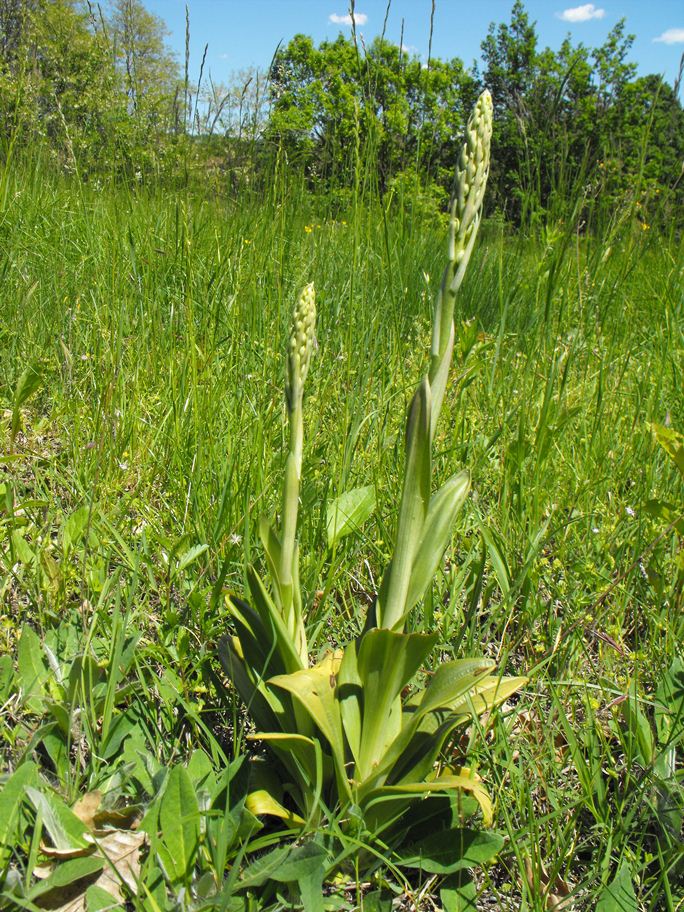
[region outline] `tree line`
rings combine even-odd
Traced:
[[[633,39],[620,20],[598,49],[565,40],[558,50],[540,47],[537,32],[521,0],[514,2],[508,23],[492,23],[482,43],[482,66],[467,67],[460,59],[419,58],[383,36],[366,45],[355,33],[317,44],[300,34],[276,51],[268,72],[237,73],[229,85],[217,84],[204,64],[195,79],[168,49],[165,25],[138,0],[111,0],[104,8],[89,0],[0,0],[0,154],[4,158],[23,149],[41,149],[61,169],[77,172],[84,181],[106,176],[142,182],[215,181],[229,192],[244,184],[263,191],[279,168],[300,176],[310,189],[343,208],[359,192],[429,211],[443,209],[448,199],[460,134],[475,98],[485,86],[492,92],[496,112],[488,211],[522,223],[563,215],[570,199],[611,208],[626,199],[665,220],[682,220],[684,196],[684,113],[679,97],[681,74],[672,86],[656,75],[638,76],[629,55]]]

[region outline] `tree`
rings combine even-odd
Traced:
[[[94,31],[88,15],[75,0],[36,0],[32,2],[2,1],[3,24],[9,27],[10,36],[3,45],[0,114],[7,136],[11,130],[21,130],[24,142],[46,139],[52,153],[68,166],[85,174],[96,168],[99,161],[109,159],[109,148],[117,115],[118,86],[110,47],[103,33]]]
[[[387,188],[393,177],[408,170],[430,179],[453,173],[458,138],[465,121],[465,111],[474,96],[474,81],[460,60],[434,61],[426,69],[419,60],[384,39],[376,38],[362,56],[353,41],[341,36],[316,48],[308,36],[298,35],[276,55],[271,72],[272,107],[267,136],[285,151],[290,161],[297,161],[319,180],[336,185],[350,184],[355,173],[357,153],[366,162],[372,161],[381,191]]]
[[[163,21],[146,10],[141,0],[113,0],[109,24],[114,45],[115,59],[123,77],[129,106],[129,112],[137,123],[144,129],[168,129],[182,119],[184,127],[187,113],[178,102],[181,83],[178,62],[165,44],[168,31]]]
[[[530,151],[530,118],[529,97],[537,75],[537,35],[521,0],[515,0],[509,24],[490,25],[487,36],[481,46],[485,66],[483,81],[492,94],[494,105],[494,131],[492,139],[492,173],[490,197],[491,204],[511,215],[519,218],[528,204],[533,182],[533,163]]]

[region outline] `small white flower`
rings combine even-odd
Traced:
[[[633,508],[629,506],[627,506],[625,510],[626,514],[631,517],[635,516],[635,512]]]
[[[600,530],[599,529],[598,527],[594,527],[593,526],[592,531],[594,534],[598,534]]]

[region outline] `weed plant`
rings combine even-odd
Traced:
[[[249,860],[293,839],[295,827],[268,827],[246,807],[245,737],[252,732],[213,655],[226,624],[222,591],[244,591],[243,551],[259,566],[257,517],[277,513],[286,448],[281,369],[294,299],[310,279],[317,286],[317,351],[307,381],[307,436],[300,496],[300,580],[311,607],[310,650],[319,653],[358,634],[358,605],[371,603],[390,553],[403,460],[403,416],[422,370],[444,241],[442,228],[387,212],[360,180],[348,213],[335,215],[282,170],[268,199],[209,200],[120,185],[95,188],[57,177],[38,159],[16,162],[3,175],[0,204],[1,594],[0,690],[3,787],[0,797],[0,852],[5,906],[30,908],[63,900],[49,865],[73,865],[65,879],[88,886],[88,908],[100,908],[104,860],[90,848],[105,832],[162,834],[152,852],[139,848],[136,895],[118,882],[136,908],[237,908],[248,887],[256,897],[270,878],[273,908],[302,901],[302,886],[290,890],[287,869],[249,869]],[[411,627],[438,631],[440,661],[483,652],[509,672],[531,675],[514,708],[505,705],[468,731],[459,745],[490,789],[497,832],[506,839],[498,860],[476,876],[477,904],[540,911],[559,898],[576,908],[677,910],[684,897],[682,834],[682,690],[681,449],[662,450],[651,425],[684,426],[682,241],[645,232],[625,209],[599,236],[582,229],[580,203],[569,200],[566,217],[533,237],[511,236],[500,222],[485,223],[455,315],[455,363],[435,440],[434,483],[443,484],[456,466],[469,465],[475,483],[434,584]],[[458,880],[390,865],[332,886],[338,907],[380,906],[394,896],[453,905]],[[328,547],[327,506],[353,487],[375,486],[376,508],[362,528]],[[73,810],[76,800],[98,790],[103,800],[95,815]]]

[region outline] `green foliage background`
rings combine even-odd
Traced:
[[[326,901],[340,908],[391,909],[391,901],[426,899],[447,909],[489,907],[544,912],[567,891],[578,908],[675,910],[684,898],[682,743],[683,550],[683,388],[682,109],[674,87],[634,75],[623,25],[598,49],[541,50],[522,5],[485,37],[483,71],[435,59],[427,70],[383,40],[364,50],[341,38],[317,48],[301,35],[279,51],[269,75],[245,74],[224,88],[191,79],[165,49],[163,27],[134,0],[96,10],[63,0],[0,0],[0,750],[0,903],[32,902],[51,891],[33,873],[45,854],[45,810],[55,837],[80,852],[85,832],[69,810],[82,795],[102,790],[107,811],[143,821],[149,843],[130,903],[139,910],[305,908],[328,878]],[[530,687],[451,747],[477,769],[493,799],[496,833],[461,834],[459,858],[439,856],[444,834],[432,834],[430,872],[419,849],[399,859],[370,844],[360,869],[330,847],[339,836],[334,819],[293,850],[293,831],[254,815],[246,803],[248,725],[215,657],[228,623],[223,592],[244,592],[244,559],[259,563],[258,516],[276,513],[284,460],[283,359],[295,295],[311,279],[318,290],[317,350],[307,383],[300,537],[302,585],[312,607],[312,655],[354,637],[388,559],[396,513],[405,408],[425,364],[432,302],[443,263],[445,209],[457,143],[469,106],[484,83],[497,104],[489,209],[457,309],[455,364],[435,445],[435,483],[468,465],[475,485],[435,583],[416,615],[414,629],[439,635],[435,662],[484,653],[509,674],[530,674]],[[351,489],[374,485],[376,506],[362,527],[329,548],[329,506]],[[52,873],[77,881],[97,857],[61,861]],[[90,885],[88,909],[110,903]]]
[[[204,70],[192,75],[167,51],[165,25],[146,10],[141,0],[113,0],[102,9],[76,0],[1,0],[0,11],[0,140],[5,151],[42,148],[57,168],[78,172],[86,180],[107,178],[162,181],[167,185],[212,183],[229,194],[246,185],[266,190],[282,168],[301,175],[310,190],[342,212],[354,198],[386,197],[419,214],[443,212],[449,197],[458,144],[469,111],[482,88],[491,89],[495,105],[495,136],[487,211],[521,224],[564,217],[570,199],[580,201],[585,219],[592,225],[605,219],[617,205],[649,204],[644,224],[681,222],[683,205],[684,118],[678,88],[653,75],[638,77],[628,55],[633,41],[621,19],[600,47],[592,49],[566,39],[557,51],[540,47],[535,29],[521,1],[514,2],[508,24],[492,24],[482,44],[483,69],[469,68],[460,60],[432,58],[426,65],[382,36],[363,48],[354,34],[315,46],[311,38],[299,34],[276,52],[268,74],[237,73],[229,86],[216,85]]]

